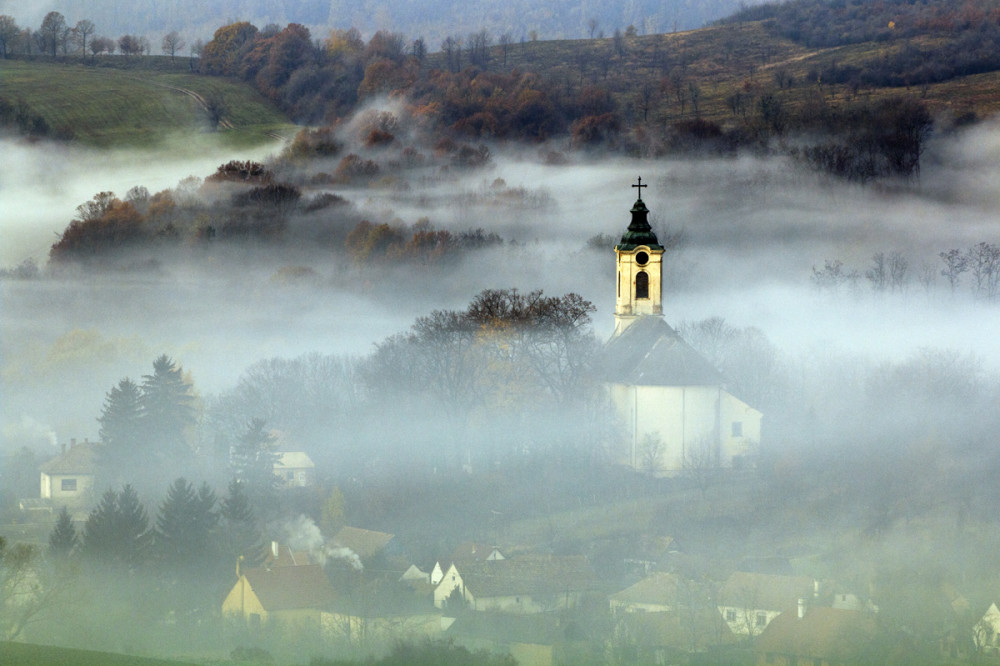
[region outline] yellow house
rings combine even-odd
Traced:
[[[271,621],[278,620],[284,624],[320,630],[323,623],[322,614],[335,601],[336,593],[320,565],[303,565],[266,568],[250,568],[241,573],[239,579],[222,603],[223,616],[241,619],[254,630]]]
[[[73,508],[82,508],[89,504],[93,498],[93,491],[96,469],[95,455],[98,444],[87,441],[78,444],[73,438],[67,451],[65,443],[59,456],[40,466],[40,497],[44,500],[48,500],[57,506],[67,506]]]
[[[682,339],[662,318],[662,259],[664,251],[648,221],[649,210],[640,197],[631,210],[631,222],[615,249],[617,264],[617,285],[614,333],[605,347],[602,362],[603,374],[616,415],[623,426],[622,443],[618,457],[621,462],[634,468],[657,474],[667,474],[687,469],[739,466],[751,454],[761,435],[762,414],[726,390],[723,377],[708,361]]]

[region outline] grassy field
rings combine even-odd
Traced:
[[[277,136],[291,137],[296,129],[283,114],[248,86],[221,78],[200,76],[184,72],[155,69],[123,69],[80,64],[10,60],[0,63],[0,97],[12,104],[23,104],[48,124],[50,136],[99,147],[123,146],[152,147],[177,136],[195,133],[213,133],[236,148],[274,140]]]
[[[182,662],[168,661],[117,654],[10,642],[0,642],[0,664],[7,666],[46,666],[56,664],[63,664],[77,666],[179,666]]]

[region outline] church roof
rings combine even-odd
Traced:
[[[602,356],[602,365],[605,381],[630,385],[661,386],[711,386],[724,384],[723,377],[715,367],[682,339],[660,316],[649,315],[638,318],[606,344]]]
[[[647,219],[649,211],[640,197],[635,203],[631,210],[632,220],[616,249],[620,251],[630,251],[640,246],[646,246],[653,250],[661,250],[665,248],[660,244]]]

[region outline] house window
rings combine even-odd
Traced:
[[[731,425],[731,437],[742,437],[743,433],[742,422],[734,421]]]
[[[644,271],[640,271],[636,276],[636,299],[649,299],[649,275]]]
[[[759,628],[765,626],[767,622],[766,613],[757,613],[755,619],[755,626]]]
[[[61,490],[65,492],[75,492],[77,489],[77,479],[73,478],[74,479],[61,479]]]
[[[727,622],[736,622],[736,611],[732,609],[727,609],[725,614]]]

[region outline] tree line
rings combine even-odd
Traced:
[[[111,55],[117,52],[123,56],[151,55],[153,48],[148,38],[142,35],[128,34],[121,35],[117,40],[97,34],[97,26],[90,19],[82,19],[71,25],[61,12],[51,11],[46,14],[38,28],[20,27],[13,16],[0,15],[0,58],[6,59],[18,55],[24,56],[45,55],[51,57],[76,55],[96,57],[103,54]],[[183,50],[188,43],[175,29],[163,36],[160,44],[161,52],[173,58]],[[196,51],[201,45],[192,45]]]
[[[813,267],[810,278],[814,286],[821,290],[836,291],[846,284],[856,291],[864,280],[873,293],[903,292],[915,279],[926,292],[933,288],[939,275],[945,279],[951,294],[956,294],[967,277],[969,291],[975,299],[993,301],[1000,297],[1000,246],[983,241],[965,249],[952,248],[937,255],[942,265],[938,268],[928,262],[913,268],[909,259],[899,251],[880,251],[873,254],[868,265],[864,270],[848,267],[839,259],[825,260],[822,268]]]

